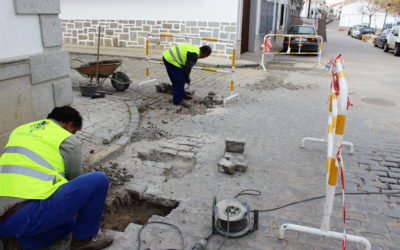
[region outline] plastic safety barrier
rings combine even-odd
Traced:
[[[148,33],[146,39],[145,43],[146,59],[145,57],[146,63],[146,72],[147,80],[139,83],[139,88],[146,84],[153,83],[157,83],[157,79],[151,79],[150,63],[157,64],[165,64],[161,61],[157,61],[152,59],[150,55],[149,37],[169,37],[182,38],[187,40],[193,39],[198,40],[202,40],[212,42],[228,43],[233,44],[232,57],[232,61],[231,70],[221,70],[213,68],[193,66],[193,69],[217,73],[222,73],[231,75],[230,86],[230,96],[224,99],[223,104],[225,106],[227,102],[234,100],[239,100],[239,94],[235,92],[235,78],[236,56],[236,47],[235,42],[231,40],[211,38],[205,37],[199,37],[187,35],[172,34],[160,33],[155,34],[153,33]]]
[[[326,194],[324,206],[324,212],[320,229],[287,223],[280,226],[278,238],[284,240],[284,235],[287,230],[295,231],[340,239],[342,240],[342,249],[346,249],[346,241],[350,241],[363,244],[366,250],[371,250],[371,243],[364,237],[346,234],[346,204],[345,195],[344,166],[341,151],[343,144],[343,140],[346,117],[346,112],[350,104],[348,98],[348,88],[343,67],[343,60],[340,53],[337,57],[330,61],[331,69],[333,80],[331,87],[330,93],[328,127],[328,137],[327,156],[326,169],[327,173],[326,188]],[[343,203],[343,216],[344,226],[343,233],[329,231],[330,221],[333,205],[338,174],[341,178]]]
[[[269,55],[282,55],[289,54],[294,55],[298,54],[311,55],[318,55],[318,59],[317,64],[319,67],[321,64],[321,58],[323,47],[323,39],[321,36],[315,35],[300,35],[292,34],[294,35],[286,34],[275,34],[272,33],[265,35],[264,38],[262,45],[263,48],[262,53],[261,64],[265,72],[266,71],[267,71],[264,64],[266,63],[264,61],[265,55],[271,54]],[[286,52],[269,52],[272,47],[271,37],[281,37],[288,38],[288,48]],[[300,51],[306,41],[307,43],[307,39],[317,39],[318,43],[318,52],[308,52]],[[290,45],[292,41],[292,38],[297,39],[298,43],[298,49],[296,52],[292,52],[291,49]]]

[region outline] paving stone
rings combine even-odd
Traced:
[[[388,185],[384,183],[378,182],[376,180],[373,180],[365,182],[364,186],[365,185],[366,186],[370,186],[375,187],[379,189],[384,189],[388,187]]]
[[[143,199],[143,196],[146,191],[147,187],[148,186],[136,184],[132,183],[129,183],[125,188],[126,191],[135,196],[139,199]]]
[[[390,167],[389,172],[393,172],[400,173],[400,168]]]
[[[398,204],[400,204],[400,197],[398,197],[390,196],[391,201],[396,202]]]
[[[379,165],[370,165],[370,170],[383,171],[388,171],[389,169],[388,167]]]
[[[397,184],[398,182],[398,180],[396,179],[390,178],[380,177],[380,181],[385,183],[392,184]]]
[[[370,169],[370,165],[362,164],[360,164],[360,167],[361,169],[369,171]]]
[[[374,174],[381,177],[387,177],[388,175],[389,174],[385,171],[372,171],[369,173]]]
[[[359,187],[359,191],[370,192],[378,192],[381,190],[377,187],[366,185],[362,185]]]
[[[236,165],[235,165],[230,161],[224,158],[222,158],[217,164],[219,168],[220,168],[226,173],[230,175],[234,175],[236,172]]]
[[[381,162],[380,164],[384,166],[391,167],[398,167],[400,166],[396,163],[392,162]]]
[[[395,190],[399,190],[400,192],[400,185],[398,184],[389,184],[390,189]]]
[[[247,143],[243,140],[232,138],[227,138],[225,141],[225,152],[239,153],[243,153],[245,149],[245,144]]]
[[[373,233],[386,234],[388,233],[388,229],[387,228],[384,224],[376,223],[372,222],[374,223],[368,223],[366,224],[366,228],[368,232]]]
[[[236,171],[241,172],[246,172],[248,167],[248,162],[244,156],[244,155],[236,153],[226,152],[225,153],[225,159],[229,160],[231,162],[236,166]]]
[[[400,172],[389,172],[388,175],[390,178],[395,178],[400,179]]]
[[[385,161],[388,162],[400,163],[400,158],[394,157],[385,157]]]
[[[195,154],[192,152],[184,152],[180,151],[182,152],[178,152],[178,156],[179,156],[185,159],[192,160],[194,159],[195,161]]]
[[[384,210],[384,215],[389,216],[387,217],[392,217],[398,219],[400,219],[400,211],[398,210],[396,210],[387,208],[385,209]]]
[[[376,161],[371,160],[367,159],[362,159],[360,162],[360,164],[371,165],[377,164],[376,163]]]

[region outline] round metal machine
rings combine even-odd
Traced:
[[[212,216],[213,224],[213,231],[227,237],[234,238],[242,236],[250,232],[257,230],[258,226],[258,212],[254,211],[254,220],[251,219],[250,213],[251,213],[249,205],[247,203],[237,199],[231,199],[223,200],[217,203],[214,196],[213,205],[213,218]]]

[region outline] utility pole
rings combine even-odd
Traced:
[[[308,10],[307,17],[310,18],[311,2],[311,0],[307,0],[309,1],[308,8]]]
[[[382,31],[385,29],[386,21],[388,10],[391,5],[390,3],[388,4],[387,5],[385,14],[384,21],[382,29]]]

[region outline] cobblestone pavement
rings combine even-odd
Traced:
[[[132,134],[139,124],[139,114],[135,105],[132,104],[129,99],[125,99],[120,97],[107,96],[106,98],[92,99],[86,97],[82,97],[79,92],[74,92],[74,101],[73,106],[80,112],[83,119],[82,129],[77,134],[78,138],[82,141],[83,157],[83,165],[86,167],[98,161],[102,160],[106,157],[110,147],[115,151],[120,147],[124,146],[129,141]]]
[[[129,169],[135,177],[124,187],[128,192],[153,202],[167,206],[180,205],[165,217],[153,216],[151,220],[170,222],[180,227],[184,234],[186,249],[211,231],[211,207],[213,195],[219,200],[231,198],[241,190],[248,188],[261,190],[262,196],[245,196],[240,198],[249,203],[252,209],[264,209],[324,194],[326,145],[308,143],[304,149],[298,147],[303,136],[324,137],[326,129],[326,106],[330,80],[329,74],[315,67],[315,57],[277,57],[268,66],[268,72],[253,68],[237,69],[238,92],[241,100],[209,110],[204,115],[195,115],[171,104],[169,95],[156,93],[154,86],[147,85],[138,90],[137,84],[145,79],[144,61],[124,59],[122,70],[135,81],[126,92],[115,93],[108,82],[103,88],[113,96],[127,98],[141,111],[141,126],[151,125],[169,133],[168,138],[152,141],[138,141],[129,146],[124,154],[114,160],[122,167]],[[366,88],[364,82],[357,79],[361,73],[349,56],[347,70],[352,101],[355,105],[349,110],[345,139],[354,143],[356,152],[352,155],[344,149],[343,154],[346,171],[346,188],[348,192],[396,192],[399,188],[399,137],[399,112],[396,107],[400,102],[395,92],[389,93],[392,85],[378,90],[372,83]],[[284,241],[276,238],[279,225],[287,222],[319,228],[323,211],[323,198],[266,213],[260,214],[260,227],[258,231],[240,238],[227,240],[221,249],[340,249],[341,241],[295,232],[288,232]],[[364,236],[372,242],[372,249],[397,249],[400,242],[399,232],[400,213],[398,195],[347,195],[347,233]],[[247,172],[229,176],[217,171],[216,163],[224,155],[224,141],[228,136],[247,140],[245,154],[250,164]],[[210,90],[228,96],[229,76],[210,72],[194,71],[192,75],[192,87],[198,96],[205,96]],[[142,246],[153,249],[180,248],[179,234],[169,228],[159,225],[150,225],[143,233]],[[117,239],[109,249],[131,249],[137,247],[137,234],[141,226],[132,223],[122,232],[117,233]],[[336,197],[331,222],[331,230],[341,232],[343,228],[341,198]],[[161,82],[168,82],[164,67],[154,64],[152,74]],[[208,249],[217,249],[224,240],[222,236],[215,236],[209,242]],[[379,105],[388,102],[366,100],[374,92],[379,93],[381,99],[390,101],[393,105]],[[83,79],[74,72],[70,72],[75,86]],[[362,246],[348,242],[348,249],[362,249]],[[85,61],[91,60],[89,56],[78,56]],[[327,52],[335,46],[328,43]]]

